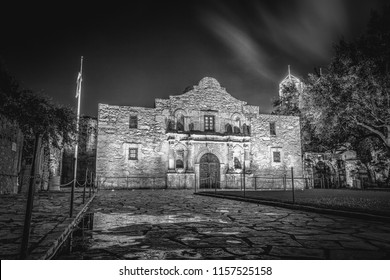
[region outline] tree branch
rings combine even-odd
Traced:
[[[385,144],[388,148],[390,145],[388,144],[390,144],[388,140],[384,134],[377,130],[367,125],[356,120],[355,120],[357,125],[358,125],[370,131],[379,137]]]

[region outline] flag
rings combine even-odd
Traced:
[[[78,98],[80,94],[81,90],[81,86],[82,78],[81,72],[79,72],[78,75],[77,79],[77,83],[76,96],[74,97]]]

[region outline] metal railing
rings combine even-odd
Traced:
[[[283,191],[287,193],[291,193],[291,202],[295,204],[295,192],[297,189],[302,190],[310,187],[310,178],[302,177],[295,177],[294,174],[293,168],[291,168],[291,174],[284,174],[280,176],[256,176],[240,174],[225,174],[225,180],[221,181],[211,177],[203,178],[199,180],[200,184],[199,188],[194,190],[197,192],[201,192],[228,193],[232,194],[235,192],[245,197],[250,192],[253,196],[253,192],[258,193],[254,196],[258,197],[262,191]]]
[[[245,188],[249,190],[259,191],[266,190],[290,190],[292,187],[292,179],[294,181],[295,187],[301,189],[305,189],[309,188],[310,184],[311,178],[299,177],[294,177],[293,179],[289,176],[244,176],[231,176],[225,175],[225,180],[218,180],[215,178],[210,177],[199,179],[199,183],[198,190],[206,189],[204,190],[217,188],[223,190],[242,190]]]

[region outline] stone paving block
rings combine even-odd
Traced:
[[[373,240],[369,240],[370,243],[376,246],[376,247],[381,249],[384,250],[390,251],[390,244],[389,242],[385,242]]]
[[[234,259],[235,257],[236,256],[232,254],[225,251],[224,249],[220,248],[201,248],[197,250],[202,257],[202,259]]]
[[[349,250],[343,249],[345,250],[331,250],[329,253],[329,257],[330,259],[339,260],[372,260],[390,258],[389,254],[382,251],[377,251],[355,250]]]
[[[247,238],[255,245],[252,246],[265,246],[269,245],[276,246],[287,246],[302,247],[302,245],[298,242],[290,238],[281,238],[275,237],[277,238],[269,237],[249,237],[251,238]]]
[[[270,255],[279,256],[277,257],[284,258],[305,259],[323,259],[325,258],[325,254],[324,250],[318,249],[299,248],[293,247],[287,247],[273,246],[270,252]]]
[[[374,251],[378,250],[378,247],[372,245],[367,242],[357,241],[339,241],[342,247],[349,249],[364,250],[374,250]]]
[[[307,240],[297,239],[297,240],[303,247],[307,248],[326,249],[332,250],[343,249],[339,242],[335,241],[323,240]]]
[[[240,259],[242,256],[246,256],[250,255],[253,256],[257,256],[266,252],[265,251],[263,248],[256,247],[258,248],[242,248],[232,247],[228,247],[224,249],[232,254],[237,255]]]
[[[390,235],[389,233],[379,232],[363,232],[361,233],[357,233],[353,235],[359,237],[360,237],[372,240],[383,241],[389,242],[390,244]]]

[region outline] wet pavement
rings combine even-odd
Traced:
[[[90,221],[85,230],[74,236],[72,252],[58,256],[59,259],[390,259],[390,224],[386,222],[370,221],[255,204],[251,203],[194,195],[192,191],[174,190],[124,190],[122,191],[101,191],[91,204],[88,217]]]
[[[70,190],[51,192],[39,192],[34,195],[34,199],[31,226],[28,259],[43,259],[50,258],[55,252],[62,241],[72,231],[72,225],[80,213],[86,206],[89,200],[90,195],[87,193],[83,204],[83,194],[81,189],[76,189],[74,203],[74,213],[72,218],[69,217],[70,201]],[[27,194],[16,194],[14,195],[4,195],[0,196],[0,259],[19,259],[23,232]]]

